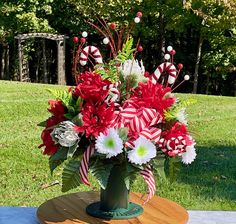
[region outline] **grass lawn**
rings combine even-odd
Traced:
[[[177,202],[188,209],[219,210],[236,210],[236,98],[231,97],[179,94],[180,98],[189,98],[196,99],[197,103],[188,107],[188,112],[189,128],[197,142],[197,158],[191,166],[183,166],[179,172],[177,181],[171,183],[167,180],[163,180],[157,179],[157,194],[162,197],[165,197]],[[15,206],[38,206],[46,200],[62,194],[60,188],[60,170],[55,171],[55,176],[51,177],[48,166],[48,160],[47,156],[43,156],[37,146],[41,143],[40,136],[42,129],[36,125],[48,117],[47,109],[47,101],[52,97],[45,89],[52,88],[65,88],[65,87],[36,84],[0,81],[0,196],[0,205]],[[133,188],[134,191],[145,192],[146,188],[145,184],[141,179],[137,179]],[[70,192],[89,190],[91,189],[82,185],[81,187]],[[59,184],[48,187],[47,186],[59,180]]]

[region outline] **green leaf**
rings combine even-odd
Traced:
[[[157,155],[157,156],[152,162],[152,166],[159,177],[163,179],[166,179],[165,167],[165,163],[166,159],[165,155],[161,154],[162,155]]]
[[[51,173],[52,174],[54,170],[55,169],[64,162],[67,158],[68,149],[64,147],[60,147],[56,153],[49,158],[49,165]]]
[[[38,123],[37,126],[43,127],[47,127],[46,126],[47,121],[45,119],[45,121]]]
[[[72,95],[71,93],[64,90],[56,90],[48,89],[49,92],[57,98],[55,99],[61,100],[66,107],[70,107],[70,104],[72,99]]]
[[[129,190],[136,177],[137,172],[138,174],[139,169],[133,166],[132,164],[128,163],[126,167],[126,170],[124,176],[124,181],[127,189]]]
[[[177,178],[177,176],[181,166],[181,163],[180,158],[176,157],[167,157],[165,161],[165,173],[168,178],[169,178],[170,182],[174,182]]]
[[[78,126],[82,126],[83,123],[81,119],[77,114],[76,116],[75,116],[69,120],[73,121],[72,122]]]
[[[70,160],[66,165],[64,168],[62,175],[62,192],[65,192],[77,187],[81,184],[81,182],[79,172],[80,162],[76,160]]]
[[[119,136],[125,143],[127,141],[128,137],[127,138],[128,134],[128,128],[119,128],[118,131]]]
[[[89,169],[92,175],[98,180],[99,184],[100,185],[102,189],[106,189],[107,183],[108,183],[108,179],[110,174],[110,172],[113,166],[113,164],[104,164],[100,159],[97,159],[93,165],[91,165]]]
[[[70,147],[69,148],[67,155],[67,158],[72,158],[74,154],[75,153],[77,148],[78,148],[78,142],[76,142],[76,144]]]
[[[65,114],[64,113],[64,117],[70,120],[74,118],[74,115],[69,113]]]
[[[82,98],[78,97],[78,98],[75,104],[75,108],[78,112],[79,110],[80,112],[81,108],[83,102]]]

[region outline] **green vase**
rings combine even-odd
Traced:
[[[125,185],[124,176],[123,170],[121,165],[119,166],[117,165],[112,168],[108,181],[106,189],[101,189],[100,196],[100,201],[91,204],[86,208],[86,212],[90,215],[96,217],[106,219],[127,219],[135,217],[140,215],[143,213],[143,209],[141,206],[131,202],[129,202],[129,191]]]

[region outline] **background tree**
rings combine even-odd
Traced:
[[[132,1],[124,0],[101,0],[88,1],[83,0],[79,1],[75,0],[17,0],[7,0],[0,3],[0,42],[1,68],[0,78],[11,78],[13,71],[9,72],[9,60],[15,58],[14,45],[14,36],[19,33],[36,32],[51,32],[63,34],[67,34],[70,38],[67,42],[67,65],[70,66],[71,54],[73,47],[72,36],[81,36],[82,31],[86,30],[89,34],[88,41],[93,44],[101,45],[102,38],[98,36],[95,30],[85,22],[89,20],[95,23],[97,17],[103,18],[109,22],[116,22],[117,26],[123,23],[132,23],[135,15],[137,11],[142,11],[143,15],[141,23],[137,25],[132,34],[136,41],[140,38],[144,50],[138,57],[143,59],[147,70],[153,72],[158,64],[162,62],[165,50],[168,45],[172,45],[178,53],[175,56],[175,61],[183,63],[184,67],[182,75],[189,74],[193,77],[190,82],[192,84],[178,89],[180,91],[199,93],[233,95],[235,87],[235,60],[236,32],[235,28],[236,18],[236,4],[234,0],[185,0],[181,1],[177,0],[163,0],[159,1],[149,0],[136,0]],[[72,76],[69,68],[67,76]],[[33,60],[32,63],[38,63]]]

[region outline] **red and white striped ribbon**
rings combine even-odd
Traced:
[[[148,196],[144,203],[145,204],[155,195],[156,189],[155,181],[153,173],[151,167],[148,165],[145,169],[140,172],[141,175],[144,179],[148,187]]]
[[[154,127],[150,127],[152,128],[146,128],[139,133],[139,135],[145,137],[147,139],[154,141],[156,143],[158,143],[161,135],[161,129]]]
[[[88,149],[84,152],[83,157],[80,164],[79,172],[81,180],[83,183],[90,186],[88,178],[88,169],[89,161],[90,157],[94,154],[94,147],[89,145],[87,148]]]
[[[120,93],[117,87],[118,87],[119,83],[118,81],[117,83],[113,83],[109,85],[103,87],[103,90],[109,90],[109,94],[106,101],[107,103],[111,103],[117,101],[119,99]]]

